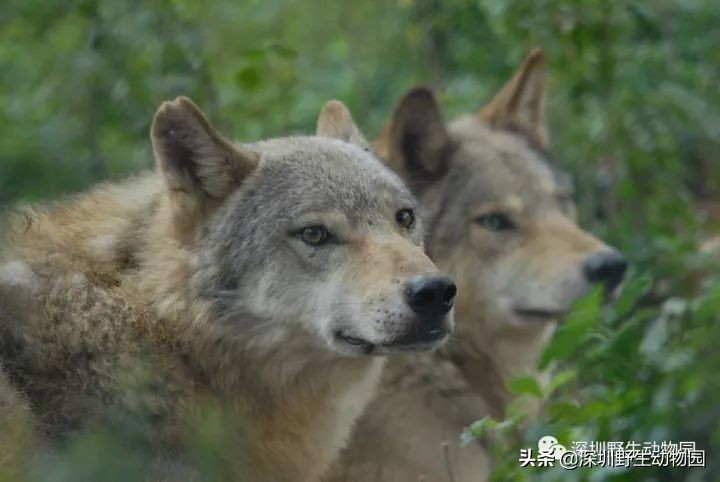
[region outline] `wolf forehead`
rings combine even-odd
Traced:
[[[244,146],[260,153],[261,157],[256,187],[262,185],[263,197],[273,197],[276,206],[279,199],[291,215],[305,211],[335,209],[358,221],[362,218],[388,212],[388,208],[416,208],[418,202],[400,178],[370,152],[352,144],[330,138],[314,137],[293,137],[264,141]]]
[[[554,167],[554,162],[547,152],[530,144],[513,132],[497,132],[469,117],[457,119],[450,127],[450,131],[464,151],[455,162],[456,169],[452,177],[455,183],[461,185],[453,193],[463,195],[457,196],[471,207],[485,201],[502,200],[511,193],[527,208],[542,208],[570,195],[572,191],[572,186],[568,179]],[[468,183],[468,178],[479,188],[472,190],[460,188]]]

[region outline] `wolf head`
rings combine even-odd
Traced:
[[[545,118],[545,70],[542,53],[536,50],[531,53],[510,80],[490,102],[477,112],[446,124],[431,91],[424,88],[412,89],[399,101],[387,126],[375,145],[378,153],[406,179],[421,201],[428,227],[426,245],[433,260],[455,278],[461,290],[457,302],[459,343],[470,343],[485,354],[500,350],[505,340],[531,342],[564,316],[572,301],[587,291],[593,283],[603,283],[609,292],[614,290],[623,278],[627,263],[621,255],[577,226],[570,182],[554,168],[547,151],[548,136]],[[518,350],[517,357],[526,356]]]
[[[225,139],[188,98],[179,98],[158,108],[150,134],[159,170],[162,174],[174,227],[175,242],[183,244],[196,255],[191,275],[194,291],[211,305],[217,321],[230,336],[272,336],[324,347],[345,355],[376,354],[433,348],[444,340],[451,329],[455,286],[447,276],[442,275],[423,252],[423,222],[416,214],[417,201],[398,178],[371,154],[345,106],[333,100],[320,113],[317,136],[285,138],[240,145]]]

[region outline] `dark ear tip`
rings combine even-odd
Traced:
[[[419,114],[424,115],[427,113],[439,111],[438,103],[433,90],[426,86],[416,86],[407,91],[400,100],[397,105],[396,114],[412,114],[413,117]]]
[[[183,96],[179,96],[174,99],[173,103],[178,107],[184,110],[194,113],[200,110],[197,106],[189,97]]]
[[[421,85],[410,88],[402,97],[402,101],[405,102],[411,101],[413,102],[417,101],[426,102],[435,102],[435,96],[434,91],[430,87]]]
[[[165,101],[159,106],[154,115],[151,130],[153,137],[164,135],[168,129],[168,126],[176,116],[177,107],[174,101]]]
[[[189,116],[196,119],[202,116],[198,108],[188,97],[180,96],[170,101],[164,101],[157,110],[154,116],[151,130],[152,136],[163,136],[172,133],[172,126],[181,122]]]
[[[168,101],[164,101],[156,111],[156,117],[163,115],[188,111],[192,112],[198,110],[198,107],[194,104],[192,100],[184,96],[179,96],[172,100]]]
[[[534,46],[530,51],[528,55],[530,57],[534,57],[538,56],[542,57],[544,55],[543,52],[543,47],[541,46]]]
[[[538,46],[532,49],[528,54],[525,61],[526,64],[536,66],[534,65],[540,66],[544,64],[545,60],[545,56],[542,47]]]

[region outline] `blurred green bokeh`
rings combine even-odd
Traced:
[[[396,98],[410,86],[421,82],[437,88],[448,118],[478,108],[508,77],[531,47],[543,46],[549,63],[549,110],[553,150],[558,164],[574,176],[582,224],[622,250],[633,262],[633,272],[621,301],[609,311],[592,310],[592,323],[580,321],[571,346],[560,336],[546,358],[560,362],[566,378],[548,398],[545,418],[529,429],[528,441],[544,430],[569,438],[581,434],[601,440],[694,440],[707,451],[707,470],[639,469],[622,473],[597,470],[559,472],[517,468],[518,449],[531,445],[517,439],[498,444],[498,480],[720,480],[720,461],[713,457],[720,449],[720,277],[712,258],[699,253],[700,243],[717,232],[720,205],[720,2],[709,0],[365,0],[360,2],[255,0],[125,0],[4,0],[0,5],[0,205],[20,200],[48,199],[153,166],[147,133],[153,112],[160,102],[180,94],[191,96],[222,130],[241,140],[313,131],[319,106],[332,97],[346,102],[370,139],[378,133]]]

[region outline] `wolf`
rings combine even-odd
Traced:
[[[219,410],[227,433],[219,457],[229,465],[222,481],[316,481],[348,439],[353,423],[375,391],[386,356],[431,350],[445,341],[453,327],[454,284],[423,252],[424,231],[416,200],[404,183],[373,155],[344,104],[332,100],[320,112],[316,136],[301,136],[235,144],[219,133],[191,100],[181,97],[159,106],[150,133],[157,171],[117,184],[104,185],[56,204],[20,208],[8,217],[0,257],[0,402],[5,407],[0,424],[15,430],[0,434],[0,447],[13,445],[7,437],[21,434],[26,446],[7,457],[17,461],[32,443],[55,448],[81,431],[103,426],[115,431],[132,424],[139,451],[152,456],[148,478],[160,480],[205,480],[202,468],[189,462],[187,446],[196,421],[204,421],[206,405]]]
[[[459,292],[456,302],[456,334],[437,352],[389,362],[377,396],[358,423],[353,438],[326,481],[473,482],[485,480],[492,465],[486,450],[479,444],[461,448],[459,439],[464,428],[486,415],[500,417],[511,398],[504,383],[515,375],[534,374],[539,353],[575,298],[585,293],[595,283],[603,283],[608,291],[618,288],[628,265],[623,256],[577,226],[569,179],[556,168],[548,149],[548,131],[545,118],[545,66],[542,52],[534,49],[498,93],[482,109],[446,124],[431,90],[421,87],[412,89],[399,100],[385,128],[374,145],[379,155],[400,173],[418,197],[428,222],[425,245],[431,258],[457,281]]]

